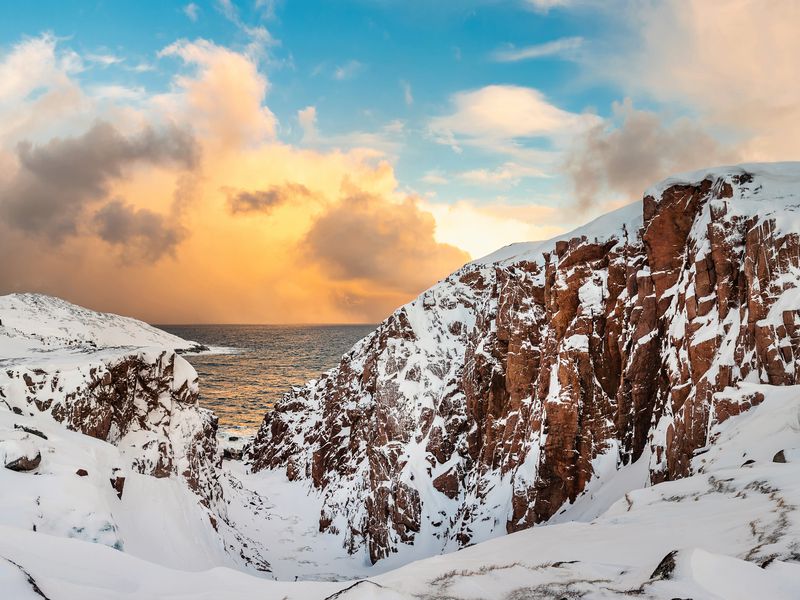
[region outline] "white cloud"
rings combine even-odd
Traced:
[[[689,109],[719,131],[745,139],[739,143],[747,160],[777,160],[800,157],[800,37],[797,32],[800,21],[800,3],[795,1],[758,2],[750,0],[671,0],[658,3],[644,3],[625,15],[628,30],[623,38],[627,43],[615,45],[610,52],[587,58],[587,69],[622,84],[629,94]]]
[[[427,184],[436,185],[444,185],[449,183],[449,179],[446,178],[444,173],[441,170],[435,169],[426,172],[419,180]]]
[[[253,60],[261,60],[267,58],[267,53],[269,48],[280,45],[279,41],[275,39],[265,27],[260,25],[249,25],[242,20],[238,8],[232,0],[216,0],[216,8],[226,19],[232,23],[246,35],[250,40],[245,49],[245,54]]]
[[[356,60],[351,60],[334,68],[333,78],[339,81],[347,80],[353,78],[363,69],[363,64]]]
[[[103,67],[108,67],[117,64],[122,63],[124,59],[115,55],[111,54],[88,53],[83,56],[87,61],[101,65]]]
[[[227,19],[235,24],[240,25],[240,21],[238,9],[232,1],[233,0],[216,0],[216,4],[217,8],[223,15]]]
[[[510,153],[514,150],[516,140],[535,138],[547,138],[554,139],[573,135],[599,122],[599,118],[589,114],[578,114],[565,111],[548,102],[544,95],[536,89],[510,85],[492,85],[475,90],[460,92],[450,98],[454,109],[451,114],[431,119],[429,129],[434,138],[441,143],[449,145],[458,151],[462,143]]]
[[[114,84],[108,84],[104,85],[96,85],[89,88],[92,97],[99,100],[130,101],[140,101],[146,98],[146,92],[144,88],[139,86],[135,87],[131,87]]]
[[[543,177],[547,175],[540,169],[535,167],[523,165],[513,162],[508,162],[494,169],[479,168],[462,172],[458,174],[459,179],[475,184],[492,186],[515,185],[519,183],[521,179],[533,177]]]
[[[198,20],[199,12],[199,6],[193,2],[184,6],[183,9],[184,14],[192,21],[195,22]]]
[[[192,114],[193,128],[201,130],[204,135],[224,146],[239,147],[262,142],[275,137],[277,121],[273,113],[263,105],[268,88],[267,78],[258,70],[257,62],[250,56],[236,52],[203,39],[192,42],[181,40],[170,45],[159,53],[159,57],[177,57],[196,71],[192,76],[177,76],[174,81],[176,91],[156,99],[168,110],[170,104],[177,104],[172,110],[180,114]]]
[[[527,6],[539,12],[546,12],[554,8],[566,6],[572,3],[573,0],[523,0]]]
[[[494,61],[499,62],[515,62],[551,56],[571,56],[583,43],[583,38],[579,37],[567,37],[540,44],[532,45],[520,48],[516,48],[512,47],[495,51],[491,56]]]
[[[148,72],[155,70],[155,68],[152,64],[145,62],[140,62],[134,66],[129,68],[129,70],[137,73]]]
[[[303,141],[307,143],[312,143],[316,141],[318,137],[318,133],[316,125],[317,116],[315,106],[311,105],[303,109],[298,110],[297,117],[303,132]]]
[[[275,17],[276,0],[256,0],[255,5],[256,10],[260,11],[262,18],[267,19],[271,19]]]
[[[410,83],[404,80],[401,80],[400,84],[403,91],[404,100],[407,106],[413,105],[414,100]]]

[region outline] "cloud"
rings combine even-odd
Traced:
[[[95,213],[93,220],[101,239],[113,245],[120,247],[126,260],[136,260],[141,259],[148,262],[155,262],[167,255],[174,256],[176,247],[186,235],[186,230],[176,223],[170,224],[164,216],[147,209],[134,207],[119,200],[112,200]]]
[[[501,185],[515,185],[519,183],[521,179],[532,177],[544,177],[548,175],[536,167],[523,165],[513,162],[508,162],[494,169],[481,168],[465,171],[458,174],[459,178],[474,184],[494,186]]]
[[[736,151],[723,146],[694,120],[683,118],[666,121],[656,113],[635,109],[630,100],[614,105],[614,118],[607,123],[597,125],[575,140],[573,147],[566,157],[565,169],[571,180],[580,207],[585,209],[609,193],[626,201],[633,201],[641,197],[642,191],[649,185],[674,173],[702,168],[715,164],[737,162],[740,157]]]
[[[387,202],[376,195],[353,191],[319,217],[312,225],[301,246],[307,257],[328,272],[335,280],[369,280],[396,291],[409,292],[425,287],[437,278],[445,275],[468,260],[468,254],[453,246],[435,241],[436,224],[432,215],[420,209],[416,200],[409,198],[400,203]]]
[[[700,0],[670,0],[658,3],[644,3],[625,15],[627,29],[621,37],[628,43],[614,45],[610,51],[599,54],[587,65],[589,70],[598,69],[603,76],[623,85],[629,94],[688,109],[714,128],[736,138],[747,160],[775,160],[797,157],[800,152],[800,38],[797,34],[797,24],[800,20],[800,2],[771,2],[766,10],[764,3],[747,0],[722,0],[711,2]]]
[[[538,12],[547,12],[551,9],[559,7],[564,7],[572,4],[573,0],[523,0],[524,4]]]
[[[379,278],[343,278],[297,250],[321,215],[343,213],[335,208],[356,192],[371,197],[372,214],[394,214],[384,207],[404,204],[391,164],[382,158],[388,149],[396,149],[405,135],[405,124],[395,120],[371,132],[352,132],[319,141],[324,150],[293,146],[276,138],[277,122],[267,106],[268,81],[257,61],[245,50],[237,51],[202,40],[180,40],[163,50],[160,60],[177,59],[180,67],[164,93],[115,86],[113,75],[130,73],[124,63],[112,65],[86,86],[78,79],[84,61],[61,43],[47,36],[22,42],[0,58],[0,169],[0,256],[15,256],[15,261],[0,261],[0,293],[27,290],[54,294],[97,309],[129,314],[154,322],[376,322],[466,259],[461,251],[442,249],[434,241],[422,245],[432,251],[415,270],[407,265],[390,278],[385,268],[374,271]],[[426,213],[405,223],[422,229],[405,233],[409,238],[432,239],[433,218]],[[306,110],[297,118],[313,127],[316,110]],[[246,218],[273,207],[268,224],[261,218]],[[233,216],[229,196],[239,212]],[[142,290],[158,290],[158,294],[141,294]]]
[[[233,0],[216,0],[216,8],[222,13],[225,18],[234,23],[239,23],[240,19],[238,9],[232,1]]]
[[[407,106],[411,106],[414,102],[414,98],[413,98],[411,85],[405,80],[401,80],[400,84],[403,91],[404,100]]]
[[[333,72],[333,78],[338,81],[348,80],[354,78],[363,68],[363,64],[356,60],[351,60],[336,67]]]
[[[308,188],[302,185],[293,183],[284,183],[286,184],[273,186],[266,190],[247,191],[243,190],[228,192],[228,203],[231,214],[254,213],[270,214],[277,207],[285,204],[295,199],[307,199],[313,195]]]
[[[437,224],[435,238],[437,242],[453,245],[467,250],[473,258],[484,256],[510,243],[537,240],[549,239],[565,230],[565,225],[569,225],[569,217],[557,207],[527,203],[523,205],[512,205],[500,200],[489,202],[481,202],[462,200],[452,204],[432,203],[422,203],[421,208],[433,215]]]
[[[191,113],[193,127],[201,134],[228,148],[252,145],[274,137],[276,132],[277,120],[271,111],[263,105],[268,89],[267,79],[259,72],[257,64],[252,58],[202,39],[192,42],[181,40],[168,46],[159,53],[160,57],[176,57],[196,70],[189,76],[180,76],[174,81],[178,90],[159,99],[165,108],[176,112]]]
[[[198,20],[199,12],[199,7],[196,3],[192,2],[183,7],[183,12],[191,21],[195,22]]]
[[[576,50],[582,46],[584,40],[580,37],[567,37],[540,44],[517,48],[512,47],[504,49],[498,50],[492,53],[491,58],[497,62],[515,62],[553,56],[564,56],[568,57],[574,54]]]
[[[297,116],[300,125],[303,131],[303,142],[315,142],[318,138],[318,133],[316,125],[317,115],[315,106],[307,106],[306,108],[298,110]]]
[[[84,55],[84,58],[89,61],[100,65],[103,67],[107,67],[124,62],[124,58],[111,54],[96,54],[90,53]]]
[[[277,0],[255,0],[255,6],[256,10],[260,11],[261,17],[265,19],[271,19],[275,17],[275,13]]]
[[[436,140],[459,150],[462,144],[482,146],[501,151],[509,151],[513,141],[528,138],[554,138],[572,135],[600,121],[593,115],[572,113],[561,109],[550,103],[540,91],[532,88],[509,85],[491,85],[476,90],[459,92],[451,98],[454,110],[450,115],[433,118],[428,127]]]
[[[99,121],[83,134],[76,137],[55,138],[44,144],[36,146],[28,142],[20,142],[17,146],[18,171],[10,182],[0,190],[0,215],[12,226],[29,233],[44,236],[56,242],[62,241],[66,236],[76,234],[86,205],[107,197],[111,182],[124,176],[128,170],[137,164],[166,165],[187,169],[193,168],[198,162],[198,150],[193,137],[185,130],[173,126],[158,130],[148,127],[131,136],[124,135],[108,122]]]
[[[444,185],[449,183],[449,179],[446,178],[444,173],[441,170],[435,169],[425,173],[420,180],[425,183],[435,185]]]

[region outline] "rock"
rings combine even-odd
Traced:
[[[81,468],[76,471],[76,475],[81,476],[79,477],[84,477],[88,476],[88,471],[85,469]]]
[[[774,456],[772,460],[773,462],[778,463],[787,463],[784,450],[779,450]]]
[[[659,564],[653,572],[650,577],[651,580],[659,580],[670,579],[671,576],[676,566],[675,558],[678,554],[678,550],[673,550],[662,558]]]
[[[47,436],[40,431],[23,425],[15,424],[14,428],[31,434],[46,440],[48,439]]]
[[[226,460],[242,460],[243,454],[242,449],[233,448],[225,447],[223,450],[223,458]]]
[[[111,486],[116,492],[119,499],[123,498],[122,497],[125,483],[125,477],[119,475],[110,479]]]
[[[794,218],[784,192],[787,179],[800,187],[800,174],[749,173],[740,168],[728,168],[658,185],[646,194],[639,213],[621,211],[612,225],[591,226],[569,238],[535,245],[513,258],[470,263],[397,311],[344,355],[338,367],[302,388],[293,389],[268,413],[245,457],[253,470],[280,469],[293,481],[307,479],[322,497],[321,529],[333,533],[333,514],[348,523],[343,542],[351,553],[366,549],[373,562],[414,541],[423,519],[436,524],[434,534],[443,544],[467,545],[485,539],[498,512],[510,515],[507,522],[493,525],[492,535],[526,528],[549,519],[566,503],[574,501],[593,477],[595,460],[611,451],[618,466],[630,464],[648,451],[651,483],[690,475],[696,450],[707,446],[710,428],[764,401],[760,394],[730,396],[727,392],[746,380],[785,386],[800,383],[800,321],[795,311],[780,310],[782,293],[800,294],[800,233],[780,224]],[[454,502],[445,516],[420,501],[433,489]],[[390,500],[399,494],[411,509],[396,511]],[[507,505],[493,505],[501,497]]]
[[[39,451],[37,451],[32,455],[24,455],[5,463],[5,468],[13,471],[22,472],[28,472],[36,469],[41,464],[41,455]]]

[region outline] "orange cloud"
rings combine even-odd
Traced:
[[[79,113],[51,105],[46,115],[59,138],[48,137],[31,122],[20,122],[0,136],[0,163],[9,168],[0,175],[0,256],[15,256],[14,261],[0,261],[0,293],[21,290],[49,292],[94,308],[129,314],[154,322],[365,322],[378,320],[468,259],[467,253],[435,240],[436,226],[433,216],[400,191],[392,168],[375,149],[312,151],[281,143],[276,137],[277,120],[264,104],[269,84],[252,58],[204,41],[174,43],[161,53],[162,61],[177,57],[186,67],[167,93],[152,96],[96,95],[74,82],[73,68],[51,39],[17,49],[0,61],[0,72],[9,76],[0,92],[0,108],[10,98],[35,117],[38,100],[56,90],[71,89],[82,99]],[[45,73],[35,88],[25,88],[21,70]]]

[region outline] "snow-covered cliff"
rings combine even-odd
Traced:
[[[268,569],[267,563],[259,556],[257,544],[250,544],[229,526],[221,478],[221,457],[216,441],[217,419],[211,412],[198,406],[199,387],[195,370],[177,351],[195,351],[203,348],[133,319],[91,311],[52,297],[35,294],[14,294],[0,297],[0,443],[6,464],[15,457],[32,459],[29,470],[40,476],[38,486],[13,486],[10,472],[0,469],[0,477],[11,479],[0,500],[9,504],[0,522],[23,522],[36,531],[91,540],[136,553],[163,555],[157,548],[171,547],[156,542],[189,518],[203,543],[181,558],[170,558],[167,564],[211,566],[223,562],[221,556],[233,555],[228,561]],[[141,533],[148,512],[153,514],[152,522],[144,531],[158,531],[154,523],[173,521],[154,539],[143,543]],[[205,553],[218,557],[210,562],[201,558]],[[82,435],[70,435],[64,428]]]
[[[718,395],[745,382],[783,386],[800,382],[800,163],[731,166],[677,176],[647,190],[643,202],[619,210],[556,240],[510,246],[464,267],[401,308],[343,357],[340,366],[288,395],[266,417],[249,455],[255,471],[283,470],[291,481],[306,481],[320,501],[319,529],[339,536],[348,552],[367,551],[371,562],[422,547],[431,553],[454,549],[551,519],[590,490],[598,490],[623,467],[640,460],[651,484],[691,475],[693,454],[708,443],[711,428],[763,399],[757,390],[734,401]]]

